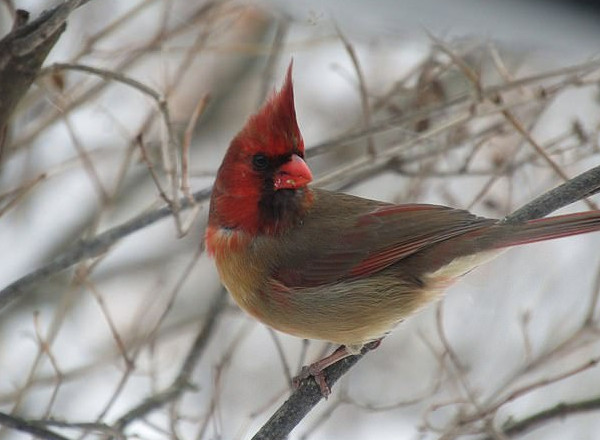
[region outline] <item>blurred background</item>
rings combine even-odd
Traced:
[[[68,27],[46,61],[45,68],[12,117],[0,158],[0,290],[81,243],[170,203],[177,213],[122,236],[99,257],[78,260],[72,268],[40,278],[0,314],[0,411],[38,422],[69,438],[107,437],[119,430],[126,436],[147,439],[249,439],[290,393],[290,379],[305,365],[333,348],[320,341],[305,341],[271,331],[242,313],[222,291],[213,264],[202,250],[207,211],[206,196],[189,209],[178,209],[178,199],[209,188],[230,140],[269,94],[282,84],[285,70],[293,58],[296,108],[310,163],[320,186],[386,201],[441,203],[500,218],[561,182],[599,164],[599,13],[586,2],[435,0],[363,1],[94,0],[72,13]],[[318,405],[291,435],[292,439],[595,438],[600,430],[599,342],[597,297],[600,290],[600,233],[514,249],[470,274],[448,291],[446,298],[403,323],[334,387],[332,397]],[[58,2],[5,0],[0,1],[0,35],[10,32],[16,8],[26,9],[35,17]],[[0,439],[29,438],[17,430],[0,426]],[[560,212],[587,210],[600,202],[597,197]],[[151,412],[142,404],[156,402]]]

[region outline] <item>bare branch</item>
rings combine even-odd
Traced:
[[[66,27],[66,21],[72,11],[88,2],[90,0],[69,0],[56,7],[43,13],[35,20],[27,24],[28,15],[27,11],[18,11],[16,17],[13,30],[0,41],[0,97],[0,133],[3,138],[7,122],[17,104],[25,94],[37,76],[40,68],[46,57]]]
[[[351,60],[355,70],[358,81],[358,83],[363,114],[363,125],[365,129],[369,128],[371,125],[371,109],[369,103],[366,81],[356,52],[352,44],[343,33],[340,28],[336,26],[336,31],[342,42]],[[374,137],[372,135],[367,137],[367,150],[370,156],[374,157],[376,153]]]
[[[18,417],[0,412],[0,425],[30,434],[40,439],[47,440],[69,440],[68,438],[54,432],[44,427],[42,423],[35,421],[31,421]]]
[[[134,421],[176,399],[185,391],[193,388],[190,379],[194,369],[195,368],[209,341],[218,318],[226,303],[227,295],[225,291],[221,291],[217,296],[207,314],[206,320],[203,324],[184,361],[177,376],[169,387],[163,391],[154,394],[138,405],[129,410],[114,423],[113,428],[121,431],[127,426]]]
[[[553,420],[563,420],[568,416],[587,412],[600,410],[600,397],[596,397],[591,399],[567,403],[560,403],[552,407],[517,421],[511,421],[505,424],[502,428],[502,432],[506,435],[512,437],[525,434],[539,427],[544,423]],[[492,436],[485,439],[488,440],[493,440]]]
[[[15,281],[0,291],[0,312],[13,301],[26,294],[39,282],[59,272],[68,268],[85,259],[97,257],[105,252],[114,244],[121,239],[162,219],[172,214],[172,210],[167,206],[142,214],[122,224],[106,231],[91,239],[81,239],[49,263]],[[193,200],[198,203],[204,201],[210,196],[210,188],[193,193]],[[191,204],[187,197],[182,197],[179,202],[182,210],[189,208]]]
[[[600,165],[587,171],[573,178],[533,200],[506,217],[503,221],[509,223],[520,223],[529,220],[541,218],[561,208],[569,205],[589,196],[596,194],[600,189]]]

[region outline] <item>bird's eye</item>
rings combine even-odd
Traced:
[[[266,169],[269,165],[269,161],[267,157],[263,154],[257,154],[253,156],[252,161],[254,169],[258,171],[262,171]]]

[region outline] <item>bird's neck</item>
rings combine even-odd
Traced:
[[[253,236],[262,235],[277,236],[300,224],[313,201],[313,192],[308,188],[247,192],[240,194],[236,194],[215,186],[211,199],[209,218],[209,226],[222,228],[237,232],[241,232]]]

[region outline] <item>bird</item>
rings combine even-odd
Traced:
[[[600,210],[590,211],[531,220],[516,224],[474,215],[466,210],[431,204],[393,204],[317,188],[310,185],[313,176],[305,160],[305,147],[296,116],[290,62],[282,89],[272,94],[232,140],[217,173],[211,195],[205,241],[209,255],[214,259],[220,279],[237,304],[250,315],[273,329],[302,338],[328,341],[341,346],[332,354],[304,368],[297,380],[314,376],[325,398],[330,392],[323,369],[339,360],[359,352],[368,344],[373,347],[398,324],[428,304],[441,298],[445,290],[462,276],[501,253],[508,247],[600,230]]]

